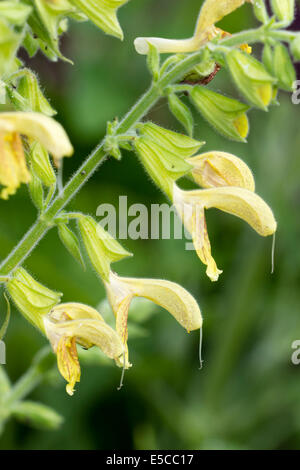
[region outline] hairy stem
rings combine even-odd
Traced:
[[[64,188],[62,193],[57,196],[49,205],[47,209],[40,215],[37,221],[29,230],[15,248],[2,263],[0,266],[0,278],[8,275],[21,264],[30,254],[39,241],[43,238],[47,231],[55,224],[54,220],[62,210],[88,180],[100,165],[106,159],[107,155],[104,149],[104,139],[85,161]],[[132,129],[139,120],[143,118],[150,108],[154,106],[159,98],[164,95],[164,92],[167,87],[179,80],[195,66],[201,62],[204,50],[206,46],[203,46],[200,50],[190,55],[172,68],[160,78],[157,82],[153,83],[149,89],[125,116],[116,127],[115,134],[120,135],[125,134]],[[239,33],[220,41],[221,45],[230,46],[238,45],[244,42],[263,42],[268,34],[272,37],[277,35],[284,36],[284,40],[286,32],[282,31],[268,30],[263,26],[260,28]],[[294,33],[288,31],[289,39]]]

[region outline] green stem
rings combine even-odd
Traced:
[[[25,235],[15,248],[2,263],[0,266],[0,275],[4,276],[8,275],[21,264],[30,254],[39,241],[43,238],[49,228],[56,224],[54,221],[57,216],[87,181],[100,165],[105,160],[107,156],[104,149],[104,139],[94,151],[81,166],[75,174],[69,181],[62,192],[51,202],[49,206],[39,218],[35,224]],[[164,93],[166,88],[179,80],[194,67],[201,62],[206,45],[205,44],[199,51],[188,56],[163,75],[157,82],[152,84],[148,90],[125,116],[118,125],[115,131],[115,135],[121,135],[125,134],[133,128],[139,120],[141,120],[150,109]],[[255,29],[236,34],[228,38],[223,39],[220,44],[226,46],[234,46],[244,43],[263,42],[268,35],[275,37],[279,35],[284,38],[291,37],[296,33],[281,31],[267,30],[265,26]]]
[[[102,142],[81,166],[75,174],[66,185],[62,194],[58,195],[16,247],[1,264],[0,269],[1,276],[8,275],[21,264],[30,254],[39,241],[43,238],[46,233],[54,224],[54,219],[87,181],[105,159],[107,156],[104,150],[104,142]],[[148,90],[123,119],[116,128],[116,135],[121,135],[129,131],[149,110],[163,94],[164,88],[182,77],[187,72],[201,61],[203,51],[199,51],[189,56],[173,68]]]

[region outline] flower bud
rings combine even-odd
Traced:
[[[168,102],[169,108],[174,117],[180,122],[185,129],[189,136],[193,136],[193,129],[194,125],[193,118],[192,114],[190,110],[178,97],[175,93],[170,93],[168,96]]]
[[[26,319],[42,331],[44,331],[44,326],[43,319],[44,315],[48,314],[55,305],[59,303],[62,294],[52,291],[36,281],[22,268],[18,268],[14,273],[13,277],[8,282],[6,286],[11,297],[16,304],[21,313],[25,316]]]
[[[253,5],[254,14],[259,21],[266,24],[269,18],[265,3],[265,1],[263,0],[254,0]]]
[[[18,91],[28,104],[24,111],[28,111],[39,112],[47,116],[52,116],[56,114],[56,112],[50,105],[40,89],[37,77],[30,70],[26,70],[23,77],[20,80],[18,87]]]
[[[76,236],[73,232],[74,231],[70,230],[66,224],[62,223],[58,224],[58,230],[59,236],[62,242],[69,252],[74,258],[74,259],[80,263],[83,268],[84,269],[85,269],[85,265],[82,256],[79,242]]]
[[[59,428],[63,421],[63,417],[51,408],[42,404],[36,402],[26,401],[18,402],[12,406],[12,414],[15,418],[24,423],[38,429],[47,430],[55,430]]]
[[[203,116],[218,131],[226,137],[238,141],[245,142],[249,129],[249,124],[246,112],[249,108],[249,106],[234,99],[226,97],[201,86],[194,86],[190,93],[190,97],[192,101]]]
[[[272,9],[279,21],[283,21],[284,23],[289,24],[294,20],[295,12],[295,0],[271,0],[271,3]]]
[[[236,49],[232,49],[226,56],[227,63],[236,85],[240,90],[248,101],[255,106],[266,111],[273,97],[273,84],[276,80],[269,74],[261,63],[248,54]]]
[[[31,147],[29,156],[32,167],[36,175],[38,176],[45,186],[49,187],[55,184],[56,180],[55,173],[52,166],[50,162],[48,153],[43,146],[39,143],[35,141]]]
[[[139,124],[137,127],[141,135],[149,137],[158,144],[163,147],[168,151],[183,158],[187,158],[193,155],[203,146],[205,142],[201,142],[194,139],[183,134],[171,131],[167,129],[161,127],[151,122]]]
[[[197,184],[198,184],[204,188],[209,188],[227,186],[234,186],[244,188],[254,192],[255,188],[255,184],[252,172],[246,164],[240,158],[228,153],[217,151],[211,151],[188,159],[188,162],[193,166],[193,170],[191,172]]]
[[[274,50],[274,73],[278,81],[278,86],[282,89],[288,91],[292,91],[294,83],[296,80],[296,72],[288,51],[286,47],[282,43],[277,43]]]
[[[121,260],[132,255],[127,251],[106,231],[91,217],[82,215],[78,220],[80,231],[89,257],[92,264],[102,279],[107,280],[109,276],[110,268],[110,264]]]
[[[134,140],[135,151],[136,150],[139,157],[146,170],[156,184],[171,198],[173,185],[174,181],[182,177],[190,171],[191,167],[184,159],[184,158],[173,153],[166,147],[161,146],[154,140],[147,136],[142,136]]]
[[[44,199],[44,195],[43,186],[41,181],[32,169],[31,174],[31,179],[28,186],[31,197],[34,204],[39,211],[42,211],[43,207]]]

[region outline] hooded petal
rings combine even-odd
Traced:
[[[210,188],[222,186],[235,186],[247,189],[251,191],[255,191],[255,184],[252,172],[246,164],[239,158],[229,153],[217,151],[211,151],[194,157],[187,160],[193,167],[192,174],[197,184],[205,188]]]
[[[44,320],[45,331],[54,351],[57,355],[58,367],[61,373],[68,383],[67,388],[67,392],[72,395],[75,383],[80,380],[80,369],[76,347],[76,343],[80,344],[86,348],[96,346],[108,357],[117,361],[124,353],[124,348],[121,340],[118,334],[108,325],[101,319],[80,319],[67,321],[59,323],[54,323],[48,316]]]
[[[61,125],[56,121],[54,119],[39,113],[27,112],[8,112],[6,113],[0,113],[0,133],[15,133],[22,134],[39,142],[52,154],[55,159],[59,159],[65,156],[71,156],[73,152],[73,148],[66,133]]]
[[[178,284],[166,280],[146,279],[122,278],[111,272],[110,279],[110,283],[106,285],[108,292],[108,296],[115,312],[114,304],[112,298],[127,298],[135,296],[144,297],[152,301],[158,305],[166,309],[186,330],[190,331],[201,328],[202,324],[202,318],[199,306],[191,294]],[[118,303],[120,306],[120,299]]]
[[[247,2],[252,3],[252,0],[206,0],[201,8],[199,16],[196,27],[195,35],[200,33],[217,23],[223,18],[234,11],[245,3]]]
[[[216,208],[236,216],[244,220],[259,234],[263,236],[268,236],[273,234],[277,230],[277,225],[272,211],[268,205],[256,194],[246,189],[235,187],[221,187],[217,188],[203,190],[185,191],[180,190],[179,197],[185,204],[194,205],[198,205],[207,209],[212,208]]]

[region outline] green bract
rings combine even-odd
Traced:
[[[236,49],[237,50],[232,50],[226,55],[227,63],[235,83],[248,101],[255,106],[266,111],[273,97],[273,85],[276,80],[268,73],[263,65],[257,60],[248,54]]]
[[[31,275],[22,268],[18,268],[15,272],[12,278],[6,285],[8,291],[11,297],[19,309],[27,319],[31,323],[39,328],[40,330],[44,331],[43,316],[50,312],[53,307],[58,304],[62,295],[47,288],[33,279]]]
[[[127,251],[107,232],[91,217],[82,215],[78,220],[79,226],[83,241],[92,264],[103,280],[108,280],[110,269],[110,264],[132,255]]]
[[[271,0],[271,2],[272,8],[278,19],[283,22],[289,24],[293,21],[295,12],[295,0]]]
[[[117,10],[126,3],[129,1],[127,0],[70,0],[70,2],[80,10],[94,23],[101,29],[106,33],[114,36],[120,38],[118,39],[123,39],[123,33],[119,23],[117,19]]]
[[[216,128],[220,133],[229,138],[238,141],[245,142],[249,129],[249,123],[246,113],[250,107],[234,99],[226,97],[201,86],[194,86],[190,92],[190,98],[197,108],[208,122]]]

